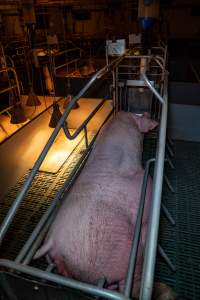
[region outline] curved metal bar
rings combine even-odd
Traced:
[[[6,67],[8,68],[4,68],[0,70],[0,73],[5,72],[7,72],[12,71],[14,75],[16,84],[10,87],[9,87],[2,91],[0,91],[0,93],[2,93],[17,87],[18,93],[20,98],[20,90],[19,83],[16,71],[15,70],[13,67]]]
[[[34,268],[35,267],[25,266],[21,265],[9,260],[4,259],[0,259],[0,266],[6,268],[12,269],[19,272],[36,277],[36,278],[49,281],[63,286],[66,287],[78,290],[85,293],[95,296],[97,296],[111,300],[131,300],[118,292],[109,290],[95,286],[91,284],[85,283],[80,282],[76,280],[68,278],[66,278],[60,275],[54,274]]]
[[[152,201],[150,210],[149,223],[147,233],[147,238],[146,242],[143,269],[141,285],[140,296],[139,300],[150,300],[152,292],[153,286],[155,268],[157,247],[158,236],[161,204],[162,188],[165,158],[165,143],[166,139],[167,119],[168,104],[167,87],[168,82],[167,79],[167,73],[165,76],[164,97],[162,105],[161,121],[158,140],[158,144],[156,152],[156,160],[155,164],[153,186],[152,197]]]
[[[155,158],[152,158],[147,161],[144,174],[140,199],[136,222],[134,228],[134,234],[131,251],[129,259],[129,264],[128,271],[125,284],[124,295],[127,297],[131,297],[132,290],[133,286],[133,278],[135,270],[137,254],[141,230],[143,213],[144,209],[146,192],[150,167],[153,162],[155,162]]]
[[[166,102],[165,101],[164,99],[159,93],[153,86],[149,80],[144,72],[142,72],[141,75],[143,79],[147,85],[156,97],[160,102],[162,105]]]
[[[154,56],[154,55],[150,58],[153,60],[157,62],[159,66],[161,66],[162,69],[164,66],[165,60],[162,56],[158,55]],[[162,63],[162,66],[161,63],[159,61],[159,59]]]
[[[115,64],[120,63],[120,61],[124,58],[125,54],[113,61],[107,66],[104,67],[96,73],[93,76],[77,95],[72,99],[63,114],[56,127],[53,132],[34,165],[29,175],[21,189],[17,195],[16,199],[15,200],[9,210],[4,220],[1,225],[0,230],[0,243],[1,243],[16,213],[30,186],[36,174],[48,152],[63,125],[71,110],[79,99],[79,98],[83,96],[87,90],[91,87],[96,80],[107,73]]]
[[[82,131],[92,118],[103,105],[105,103],[106,99],[106,98],[102,100],[92,112],[87,118],[72,135],[70,133],[68,128],[67,127],[66,123],[64,123],[62,129],[63,127],[64,132],[68,139],[72,140],[78,136],[81,131]]]
[[[162,57],[154,56],[153,55],[152,60],[153,60],[158,64],[163,71],[164,71],[164,59]]]

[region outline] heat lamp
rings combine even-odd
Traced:
[[[15,104],[11,110],[11,118],[10,123],[13,124],[18,124],[23,123],[27,121],[27,119],[25,115],[21,106],[22,105],[16,104]]]
[[[35,106],[33,107],[37,106],[40,106],[41,104],[41,103],[37,95],[36,95],[32,86],[30,86],[30,90],[26,104],[28,106]]]
[[[49,127],[51,128],[55,128],[57,125],[59,121],[62,116],[62,114],[59,107],[58,103],[54,102],[56,103],[53,103],[53,112],[51,116],[51,118],[49,123]]]

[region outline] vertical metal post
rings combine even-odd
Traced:
[[[87,128],[85,125],[84,130],[85,141],[86,149],[88,148],[88,137],[87,132]]]
[[[135,270],[137,255],[140,236],[141,230],[143,213],[144,209],[146,192],[150,167],[151,165],[155,160],[156,159],[152,158],[147,161],[144,174],[141,192],[139,205],[136,222],[134,228],[134,235],[132,243],[130,256],[129,259],[128,270],[125,284],[124,295],[127,297],[131,297],[132,290],[133,286],[133,278]]]
[[[164,98],[162,102],[162,108],[160,128],[159,134],[158,143],[156,154],[156,160],[154,172],[153,188],[152,197],[152,202],[150,212],[146,243],[143,269],[140,294],[140,300],[151,300],[153,286],[155,267],[157,248],[159,225],[160,216],[161,202],[162,188],[164,168],[165,152],[166,131],[167,123],[167,112],[168,108],[167,99],[167,75],[166,77],[164,91]]]
[[[115,78],[116,92],[116,110],[118,113],[119,109],[119,98],[118,94],[119,90],[117,89],[119,89],[118,84],[118,67],[116,67]]]
[[[116,85],[115,76],[115,72],[113,69],[112,73],[113,81],[113,101],[114,115],[116,114]]]
[[[106,54],[105,52],[106,56],[106,64],[108,67],[109,63],[108,52],[108,46],[106,42],[105,50]]]

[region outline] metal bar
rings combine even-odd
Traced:
[[[78,100],[93,84],[96,80],[107,73],[107,72],[124,58],[124,54],[115,60],[110,63],[109,66],[104,67],[92,76],[92,77],[88,82],[74,98],[70,101],[58,123],[56,127],[53,132],[34,165],[30,173],[30,174],[18,194],[1,225],[0,230],[0,245],[15,215],[30,186],[36,174],[48,152],[59,132],[70,112],[73,107]]]
[[[164,214],[171,224],[173,226],[177,225],[176,224],[174,219],[167,208],[166,207],[162,202],[161,207],[162,209]]]
[[[133,278],[135,270],[137,254],[141,230],[143,213],[144,209],[146,192],[148,180],[150,165],[156,160],[153,158],[147,161],[144,174],[141,192],[139,205],[136,222],[134,228],[134,233],[133,238],[130,255],[129,258],[129,265],[125,284],[124,295],[131,298],[132,289],[133,285]]]
[[[72,140],[73,139],[77,137],[80,132],[84,129],[85,129],[86,126],[92,118],[98,111],[103,105],[105,103],[106,99],[103,99],[91,113],[87,118],[72,135],[70,133],[65,122],[63,125],[63,128],[64,132],[68,139]]]
[[[148,79],[145,73],[141,73],[141,75],[146,83],[147,85],[156,97],[161,103],[162,104],[164,105],[165,102],[163,98],[153,86],[149,80]]]
[[[167,142],[168,141],[171,147],[173,147],[174,146],[174,142],[172,140],[169,136],[168,134],[167,138]]]
[[[8,58],[9,62],[10,61],[12,68],[15,68],[14,62],[12,58],[8,55],[4,56],[7,58]]]
[[[106,285],[107,281],[105,277],[100,278],[97,282],[97,286],[101,288],[106,288]],[[102,298],[98,297],[95,297],[95,300],[99,300]]]
[[[25,266],[21,265],[9,260],[4,259],[0,259],[0,266],[4,268],[8,268],[16,271],[36,277],[36,278],[46,280],[50,282],[54,283],[70,288],[75,289],[94,296],[98,296],[104,298],[112,300],[131,300],[118,292],[109,290],[95,286],[91,284],[83,283],[76,280],[70,278],[66,278],[60,275],[54,274],[34,268],[35,267]]]
[[[174,169],[175,169],[175,167],[171,159],[167,154],[166,156],[166,160],[171,168]]]
[[[14,107],[14,105],[10,105],[10,106],[6,108],[1,111],[0,110],[0,115],[8,111]],[[21,101],[18,101],[14,104],[17,105],[21,103]]]
[[[116,99],[116,111],[119,111],[119,94],[118,79],[118,66],[115,71],[115,77],[116,91],[115,95]]]
[[[8,73],[9,71],[13,72],[15,79],[16,85],[14,86],[12,86],[12,89],[16,87],[17,87],[19,98],[20,96],[20,90],[19,83],[16,71],[15,70],[13,67],[7,67],[9,68],[4,68],[0,70],[0,73],[6,72]],[[9,87],[9,91],[11,88],[11,87]]]
[[[87,128],[85,125],[84,130],[85,140],[86,150],[88,147],[88,137],[87,132]]]
[[[24,265],[28,265],[32,259],[37,250],[45,236],[51,223],[53,220],[54,214],[55,216],[55,211],[53,211],[52,214],[47,221],[39,234],[29,250],[24,257],[24,258],[21,263]]]
[[[75,48],[73,48],[61,51],[54,54],[54,57],[59,56],[63,54],[70,53],[68,52],[73,52],[74,50],[74,52],[78,50],[79,50],[81,53],[82,49],[77,47]]]
[[[130,68],[134,70],[132,71],[138,71],[136,70],[140,69],[140,65],[119,65],[119,70],[121,67],[121,69],[125,68],[123,69],[128,68],[126,69]],[[159,65],[151,65],[151,68],[157,68],[155,69],[160,68],[161,68],[160,62],[159,61]],[[122,72],[121,70],[120,74]]]
[[[122,86],[119,86],[120,91],[120,95],[119,98],[120,100],[119,105],[119,109],[121,112],[122,108]]]
[[[162,70],[164,69],[164,59],[162,57],[156,56],[158,57],[153,56],[152,59],[153,60],[157,63]]]
[[[78,62],[80,59],[81,58],[77,58],[75,59],[74,59],[65,63],[63,63],[63,64],[56,67],[54,67],[54,69],[55,71],[65,66],[69,66],[70,64]]]
[[[147,85],[146,81],[142,80],[126,80],[126,86],[131,87],[147,87]],[[149,81],[152,85],[153,87],[153,81]]]
[[[159,46],[155,46],[153,47],[152,48],[152,49],[161,50],[164,52],[164,47]]]
[[[174,157],[174,153],[170,145],[168,144],[170,143],[166,143],[166,147],[168,151],[170,156],[173,157]]]
[[[55,267],[56,267],[55,264],[51,263],[50,263],[46,269],[46,272],[52,272]]]
[[[13,85],[0,91],[0,95],[1,94],[5,92],[9,91],[17,87],[17,85]]]
[[[147,58],[151,59],[152,56],[150,55],[129,55],[124,57],[127,58],[138,59],[141,58]]]
[[[113,91],[113,101],[114,115],[116,112],[116,86],[115,73],[116,72],[112,71],[113,86],[112,93]]]
[[[119,68],[133,68],[133,69],[137,67],[139,68],[139,66],[127,65],[119,65]]]
[[[158,251],[161,256],[164,260],[170,269],[174,272],[176,271],[176,268],[172,263],[168,256],[165,252],[163,248],[159,245],[158,246]]]
[[[156,158],[153,183],[152,200],[150,212],[149,221],[145,251],[143,268],[141,284],[140,296],[139,300],[150,300],[151,298],[153,285],[155,266],[158,235],[161,203],[162,188],[164,167],[165,155],[165,144],[166,138],[167,118],[168,104],[167,89],[167,73],[165,76],[164,98],[160,97],[163,100],[162,105],[162,109],[160,126],[159,135],[156,153]]]
[[[167,186],[172,193],[175,193],[175,191],[169,179],[165,174],[164,177],[164,181],[166,182]]]
[[[60,69],[61,68],[66,66],[68,68],[69,65],[73,63],[77,64],[77,63],[81,58],[81,53],[82,49],[80,48],[71,48],[73,49],[69,49],[56,53],[53,57],[54,72],[56,75],[56,70]],[[77,52],[75,51],[79,50],[79,57],[76,58],[71,60],[72,61],[67,61],[66,63],[56,66],[56,64],[55,60],[57,56],[62,56],[60,55],[66,54],[70,52]]]
[[[190,67],[192,71],[195,76],[196,79],[199,84],[200,82],[200,77],[196,69],[192,63],[191,62]]]
[[[125,73],[120,72],[119,75],[138,75],[139,76],[140,75],[139,72]],[[161,73],[152,73],[149,75],[153,76],[157,76],[157,77],[163,74]]]

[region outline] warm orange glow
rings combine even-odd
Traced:
[[[61,131],[57,137],[54,143],[48,153],[40,168],[40,171],[55,173],[57,172],[73,151],[79,144],[83,138],[83,132],[82,132],[73,140],[68,140],[65,135],[63,131]],[[75,130],[70,130],[71,134]]]
[[[26,124],[32,119],[34,118],[52,104],[53,100],[53,97],[49,96],[38,96],[39,99],[41,103],[41,105],[36,107],[38,108],[35,111],[35,107],[30,107],[26,106],[27,96],[21,96],[21,100],[23,109],[27,118],[27,121],[23,123],[19,124],[11,124],[10,121],[10,117],[7,115],[0,115],[0,142],[1,142],[17,131]],[[58,100],[58,97],[56,97],[55,100]]]
[[[51,169],[51,170],[56,168],[55,167],[59,164],[60,165],[62,165],[66,159],[66,156],[69,156],[71,152],[70,151],[66,149],[67,150],[62,149],[64,150],[57,150],[49,155],[49,156],[45,162],[46,166],[48,163],[48,169],[52,168]],[[45,166],[40,167],[43,169],[44,167]]]

